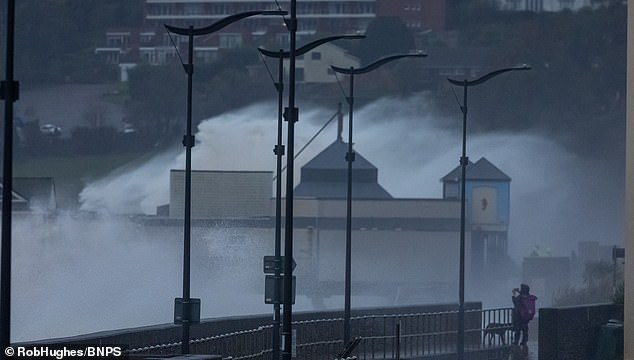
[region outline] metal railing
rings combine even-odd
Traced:
[[[361,338],[352,355],[360,360],[371,359],[395,359],[447,354],[455,352],[457,327],[457,310],[444,312],[357,316],[351,318],[351,334],[353,338]],[[195,354],[215,354],[231,360],[253,359],[272,360],[272,325],[191,340],[191,352]],[[345,346],[343,342],[343,317],[324,319],[297,321],[293,322],[296,344],[296,358],[304,360],[334,360]],[[465,351],[474,351],[509,346],[511,337],[511,308],[465,311]],[[130,355],[145,354],[164,355],[177,353],[181,343],[172,343],[128,350]]]

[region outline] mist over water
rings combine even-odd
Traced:
[[[142,226],[130,220],[128,214],[155,214],[156,207],[169,202],[169,170],[184,168],[184,150],[178,147],[142,163],[125,167],[104,178],[87,185],[80,195],[82,208],[102,215],[88,217],[75,214],[61,214],[54,218],[20,218],[14,222],[14,244],[13,342],[72,335],[97,331],[172,322],[173,299],[182,293],[182,228],[174,227],[168,231]],[[578,241],[596,240],[611,244],[622,243],[622,182],[611,168],[598,160],[581,158],[537,132],[516,134],[506,133],[469,134],[467,152],[473,162],[484,156],[511,177],[511,215],[509,237],[509,254],[519,264],[535,245],[551,249],[553,255],[569,256]],[[452,122],[429,113],[424,97],[420,95],[405,99],[383,99],[355,110],[354,136],[355,150],[379,168],[379,181],[394,197],[417,198],[441,198],[442,192],[440,178],[459,165],[461,132],[446,125]],[[249,239],[249,246],[231,246],[231,229],[195,228],[192,235],[192,246],[199,250],[192,260],[192,296],[202,298],[202,317],[211,317],[272,312],[272,306],[264,304],[261,255],[273,253],[273,238]],[[272,150],[276,140],[276,107],[272,104],[257,104],[201,122],[196,135],[197,143],[192,152],[193,169],[216,170],[275,170],[275,158]],[[296,152],[335,113],[334,108],[302,110],[296,129]],[[334,121],[297,160],[295,178],[298,183],[300,167],[336,139],[336,125]],[[240,259],[230,269],[217,266],[218,257]],[[296,310],[312,309],[310,300],[298,295]],[[330,298],[326,306],[342,308],[344,304]],[[363,306],[364,300],[372,301],[353,297],[353,306]],[[245,247],[252,252],[245,257]],[[344,140],[348,130],[344,125]]]

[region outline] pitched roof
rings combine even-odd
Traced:
[[[35,198],[48,200],[55,192],[55,187],[53,177],[13,177],[13,189],[28,198],[31,199]]]
[[[337,138],[334,142],[303,166],[301,170],[301,180],[294,190],[294,195],[321,198],[347,198],[347,168],[348,164],[345,158],[348,150],[347,145],[341,138]],[[352,190],[352,196],[356,198],[373,199],[393,198],[378,182],[378,169],[360,154],[355,151],[355,159],[352,165],[352,179],[353,183]]]
[[[28,204],[29,208],[37,207],[49,210],[54,210],[56,207],[55,188],[53,178],[49,177],[15,177],[13,180],[12,194],[14,203],[21,203]],[[0,189],[2,189],[2,184],[0,184]]]
[[[345,157],[347,153],[347,144],[338,138],[331,144],[302,167],[302,169],[328,169],[332,170],[339,169],[347,169],[347,163]],[[355,159],[353,163],[353,169],[372,169],[376,170],[377,168],[357,152],[355,150]]]
[[[511,178],[499,169],[484,157],[482,157],[475,163],[470,161],[466,168],[466,178],[469,180],[481,180],[504,181],[510,182]],[[458,166],[440,180],[443,182],[455,182],[459,181],[461,174],[461,167]]]

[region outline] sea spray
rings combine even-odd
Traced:
[[[183,169],[183,149],[177,148],[88,184],[81,195],[82,208],[98,215],[59,214],[55,217],[26,217],[15,222],[15,246],[14,297],[15,341],[72,335],[95,331],[172,322],[173,297],[180,296],[182,289],[182,227],[147,226],[131,220],[127,214],[154,214],[157,206],[166,204],[169,198],[169,169]],[[474,161],[484,156],[511,177],[511,214],[508,251],[518,265],[535,245],[551,248],[553,253],[565,256],[575,249],[578,241],[591,239],[613,244],[622,238],[622,197],[617,176],[601,162],[576,156],[545,135],[536,132],[519,134],[507,133],[468,134],[467,154]],[[440,198],[442,193],[439,179],[457,166],[460,153],[460,129],[449,127],[452,122],[427,113],[421,96],[402,100],[383,99],[355,110],[355,149],[379,168],[379,181],[393,196],[411,198]],[[269,312],[272,308],[263,304],[261,256],[272,254],[272,235],[248,239],[262,245],[255,251],[229,229],[214,227],[195,227],[193,237],[192,296],[202,298],[202,317],[210,317]],[[273,170],[276,162],[272,150],[276,140],[275,107],[257,104],[204,121],[199,126],[193,156],[193,169],[223,170]],[[306,142],[333,113],[332,109],[302,110],[296,134],[298,147]],[[300,167],[336,138],[336,126],[331,126],[297,160],[297,181]],[[504,304],[506,284],[502,284],[490,304]],[[311,301],[300,295],[295,309],[312,309]],[[327,307],[342,307],[337,296],[324,301]],[[355,307],[364,303],[355,297]],[[243,262],[234,261],[241,258],[251,259]]]

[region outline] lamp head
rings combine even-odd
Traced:
[[[361,68],[343,68],[331,65],[331,67],[335,72],[350,75],[361,74],[369,72],[389,62],[397,60],[402,58],[413,57],[425,57],[428,55],[421,51],[415,52],[417,53],[400,54],[388,56],[375,61],[373,63]]]
[[[339,35],[322,38],[309,43],[296,50],[295,54],[298,56],[303,55],[309,51],[323,44],[337,40],[346,39],[363,39],[367,36],[360,34],[354,35]],[[286,58],[290,57],[290,51],[272,51],[261,48],[257,48],[259,52],[268,57],[277,58]]]
[[[217,31],[235,22],[245,18],[260,15],[284,15],[288,13],[285,11],[249,11],[235,14],[226,17],[206,27],[200,28],[189,27],[187,28],[181,28],[165,24],[164,26],[168,32],[174,33],[179,35],[192,36],[206,35]]]

